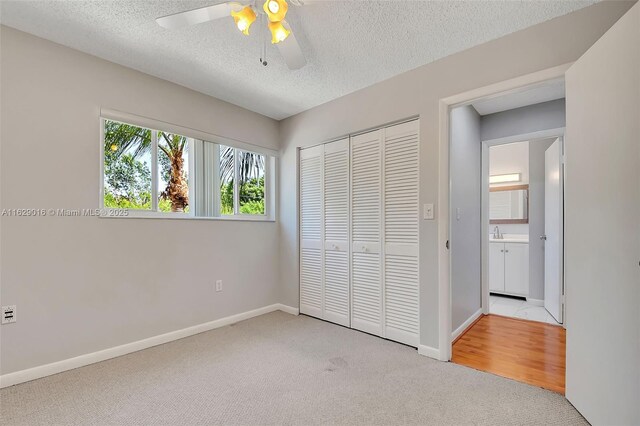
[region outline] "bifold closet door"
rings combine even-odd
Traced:
[[[324,275],[323,248],[324,223],[323,218],[323,169],[324,149],[323,145],[300,151],[300,233],[301,237],[300,246],[300,313],[322,318],[323,308],[323,279]]]
[[[349,139],[344,139],[317,147],[301,150],[300,173],[301,250],[300,257],[300,312],[346,326],[350,326],[349,247]]]
[[[382,158],[381,153],[383,130],[377,130],[351,138],[351,235],[352,240],[351,275],[351,326],[356,329],[377,335],[383,335],[383,300],[381,260],[382,196]]]
[[[322,318],[332,322],[347,326],[350,326],[350,317],[349,298],[350,294],[349,279],[349,211],[350,196],[349,185],[349,138],[324,144],[324,309]]]
[[[418,268],[419,172],[419,120],[384,128],[383,185],[384,245],[383,249],[384,291],[384,337],[413,346],[419,345],[419,281]]]
[[[300,312],[366,332],[415,346],[419,343],[418,207],[419,159],[418,121],[416,120],[300,151]]]

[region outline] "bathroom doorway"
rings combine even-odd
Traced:
[[[562,135],[550,137],[515,141],[501,140],[483,142],[483,174],[488,174],[488,186],[484,188],[483,210],[487,219],[488,248],[483,267],[488,280],[488,313],[558,325],[562,324],[563,318],[562,241],[563,220]]]
[[[451,361],[563,393],[565,372],[565,350],[563,264],[563,145],[565,118],[564,79],[558,79],[457,106],[450,111],[450,191],[449,208],[450,240]]]

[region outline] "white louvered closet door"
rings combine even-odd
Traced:
[[[412,121],[384,129],[384,203],[384,260],[383,264],[384,276],[384,336],[389,339],[415,346],[419,344],[419,304],[418,239],[419,201],[418,185],[419,181],[419,121]]]
[[[381,207],[382,174],[381,149],[383,129],[351,137],[351,236],[352,240],[351,275],[351,326],[356,329],[377,335],[383,335],[383,329],[381,251],[381,230],[382,226]]]
[[[300,150],[300,230],[301,234],[300,249],[300,313],[322,318],[323,308],[323,277],[324,273],[323,250],[323,237],[324,233],[323,214],[323,168],[324,150],[323,146]]]
[[[350,201],[349,190],[349,138],[324,145],[324,306],[323,319],[346,326],[350,326],[350,317],[349,298],[350,294],[349,275],[349,205]]]

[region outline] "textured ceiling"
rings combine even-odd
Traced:
[[[231,18],[171,31],[158,26],[154,19],[161,16],[221,2],[196,0],[62,1],[2,1],[0,19],[3,24],[185,86],[276,119],[284,118],[454,53],[592,4],[595,0],[473,1],[315,1],[302,7],[291,6],[287,17],[307,58],[308,65],[297,71],[288,71],[275,47],[269,44],[267,54],[269,65],[264,68],[259,62],[262,32],[255,23],[250,37],[243,36],[235,27]]]

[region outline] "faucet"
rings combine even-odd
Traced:
[[[496,239],[501,239],[503,238],[502,234],[501,234],[498,226],[495,226],[493,233],[493,238]]]

